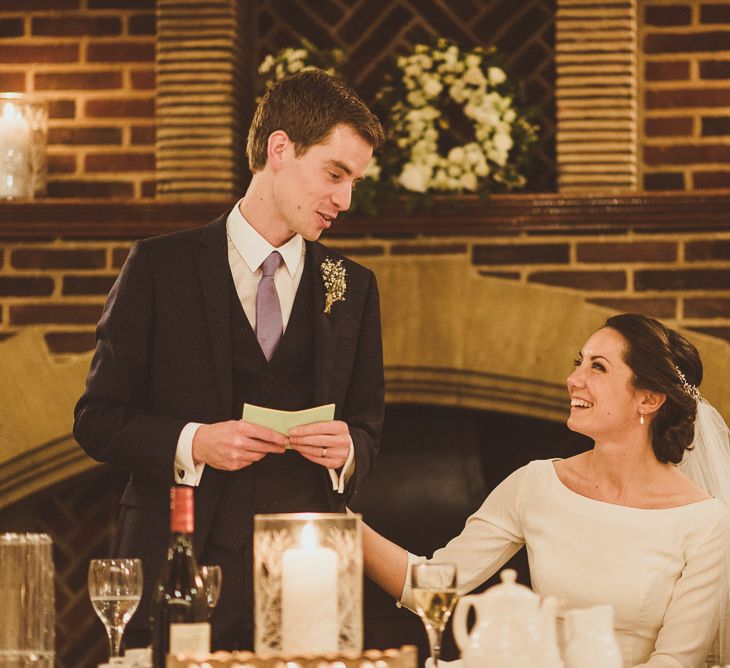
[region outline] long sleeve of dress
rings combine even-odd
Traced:
[[[657,637],[654,651],[648,661],[637,665],[655,668],[703,667],[718,624],[721,605],[727,598],[727,585],[728,539],[730,535],[730,527],[726,516],[719,516],[717,520],[697,542],[687,546],[685,553],[686,564],[675,586],[660,630]]]
[[[456,563],[457,568],[459,594],[468,593],[488,579],[525,544],[520,515],[522,507],[521,490],[525,469],[518,469],[493,490],[478,510],[467,519],[464,529],[445,546],[434,553],[431,561]],[[409,554],[408,575],[400,601],[405,607],[413,608],[410,580],[410,566],[425,559]]]

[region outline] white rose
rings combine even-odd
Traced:
[[[303,60],[307,57],[308,53],[305,49],[291,49],[293,50],[288,50],[286,54],[286,58],[290,61],[297,60]]]
[[[466,83],[476,85],[478,86],[484,84],[486,80],[482,71],[477,67],[470,67],[465,73],[462,80]]]
[[[434,77],[426,77],[423,82],[423,89],[426,94],[430,97],[436,97],[442,91],[443,87],[441,83]]]
[[[261,64],[259,68],[259,73],[264,74],[269,72],[274,63],[275,58],[271,55],[267,55]]]
[[[511,149],[513,145],[513,141],[510,135],[506,133],[502,132],[498,132],[493,139],[493,144],[496,150],[506,153]]]
[[[458,146],[451,149],[448,154],[447,159],[451,162],[459,164],[464,162],[466,156],[464,148]]]
[[[422,54],[417,56],[419,63],[423,69],[430,69],[433,65],[433,61],[428,55]]]
[[[465,97],[464,92],[463,85],[460,81],[456,81],[449,89],[449,94],[452,99],[456,102],[460,104],[464,101]]]
[[[467,68],[479,68],[481,62],[481,58],[474,54],[469,54],[465,57],[464,61]]]
[[[421,167],[412,163],[407,163],[398,178],[398,182],[407,190],[414,192],[426,192],[428,185],[428,179],[430,175]]]
[[[410,104],[415,107],[420,107],[425,105],[426,101],[425,97],[420,90],[415,90],[407,93],[407,99]]]
[[[489,167],[487,162],[483,157],[474,167],[474,172],[477,176],[481,178],[486,177],[489,173]]]
[[[433,126],[429,126],[424,133],[424,138],[429,141],[433,143],[438,139],[438,132]]]
[[[290,73],[294,73],[304,69],[304,63],[301,61],[290,61],[287,68]]]
[[[506,164],[507,160],[507,154],[501,151],[494,149],[490,149],[487,153],[487,157],[493,162],[502,168]]]
[[[452,45],[447,50],[445,54],[445,61],[447,65],[451,68],[453,68],[457,61],[458,55],[458,51],[457,47]]]
[[[477,188],[477,179],[474,173],[467,172],[463,173],[460,179],[460,184],[463,189],[470,191],[475,191]]]
[[[493,85],[498,85],[504,82],[507,78],[505,72],[501,68],[495,67],[488,67],[488,76],[489,82]]]

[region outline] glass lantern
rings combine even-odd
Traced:
[[[26,94],[5,93],[0,95],[0,199],[30,199],[44,195],[46,190],[47,174],[46,146],[47,142],[48,110],[47,102],[35,96]]]
[[[337,653],[360,653],[362,649],[362,596],[363,584],[360,515],[318,513],[256,515],[254,519],[254,598],[255,648],[257,655],[284,656],[321,655]]]

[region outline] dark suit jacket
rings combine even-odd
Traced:
[[[97,343],[85,391],[75,409],[74,435],[83,448],[92,458],[129,471],[131,475],[122,498],[118,552],[125,556],[139,556],[157,566],[163,558],[168,539],[169,487],[174,484],[174,460],[179,433],[189,421],[208,423],[240,418],[233,409],[230,270],[227,257],[226,214],[202,228],[136,242],[107,300],[97,331]],[[384,389],[378,291],[373,273],[343,257],[347,275],[346,300],[334,303],[330,314],[324,314],[325,290],[319,270],[312,272],[317,310],[314,319],[315,404],[336,403],[335,418],[347,422],[354,445],[356,468],[344,495],[329,491],[331,510],[341,510],[370,469],[378,448],[383,416]],[[226,473],[206,466],[195,496],[195,544],[198,554],[204,545]],[[339,260],[342,256],[317,242],[306,242],[306,260],[318,267],[326,257]],[[323,484],[331,485],[326,469],[322,468]]]

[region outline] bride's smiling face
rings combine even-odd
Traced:
[[[575,369],[566,380],[571,402],[570,415],[566,425],[571,429],[597,440],[615,440],[639,426],[639,396],[632,383],[633,373],[624,360],[625,338],[614,329],[607,327],[599,330],[588,339],[575,362]]]

